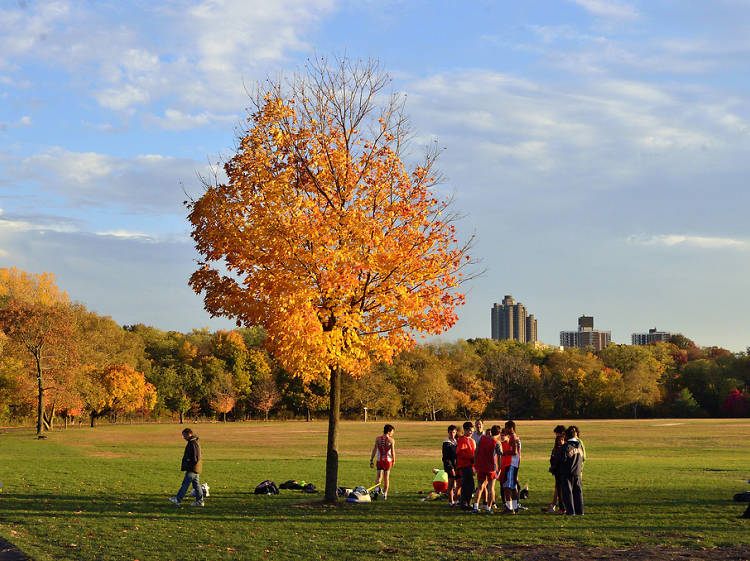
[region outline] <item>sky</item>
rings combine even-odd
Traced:
[[[0,266],[53,274],[72,299],[123,324],[144,323],[165,329],[228,328],[230,320],[211,318],[186,283],[197,262],[182,201],[201,192],[200,177],[231,154],[248,105],[247,91],[258,81],[299,70],[310,56],[378,57],[393,78],[394,89],[407,95],[407,112],[417,133],[415,144],[437,140],[444,148],[439,167],[448,180],[441,186],[464,216],[457,228],[461,237],[477,236],[473,254],[486,272],[464,287],[468,297],[455,326],[440,337],[442,341],[490,336],[490,308],[509,293],[537,316],[541,341],[559,345],[559,331],[576,329],[579,315],[594,315],[596,328],[611,330],[614,343],[630,343],[630,334],[654,328],[685,334],[701,346],[718,345],[738,352],[750,345],[750,222],[747,217],[750,206],[750,2],[744,0],[676,1],[575,0],[537,1],[275,0],[85,1],[0,0]]]

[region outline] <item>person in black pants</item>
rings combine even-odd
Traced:
[[[562,479],[561,483],[563,502],[565,506],[566,515],[584,515],[584,509],[582,489],[582,481],[583,453],[581,444],[577,437],[578,435],[578,429],[574,426],[570,426],[566,431],[566,441],[564,446],[560,468]]]
[[[475,488],[474,483],[474,469],[475,443],[472,437],[473,425],[470,421],[463,423],[464,435],[457,440],[457,468],[461,475],[461,488],[460,503],[462,508],[466,509],[470,509],[471,498]]]
[[[442,443],[442,454],[443,468],[448,476],[448,494],[450,506],[457,506],[459,502],[460,483],[459,474],[457,470],[457,442],[456,438],[457,432],[457,426],[452,424],[448,428],[448,438]]]

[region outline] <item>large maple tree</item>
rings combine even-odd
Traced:
[[[377,61],[356,61],[344,58],[329,62],[326,58],[309,61],[304,70],[289,79],[267,80],[255,94],[247,129],[241,133],[236,153],[224,166],[226,181],[208,183],[201,198],[187,202],[194,241],[202,258],[190,279],[191,288],[204,295],[205,307],[212,314],[236,318],[238,325],[265,327],[268,347],[284,368],[307,380],[320,376],[330,379],[329,429],[326,477],[326,501],[336,501],[341,376],[344,371],[356,376],[368,371],[371,360],[390,361],[395,354],[413,345],[414,332],[439,333],[456,323],[455,309],[465,298],[458,290],[471,244],[457,242],[450,200],[436,196],[437,176],[433,168],[439,149],[430,147],[409,171],[404,161],[410,132],[403,110],[405,96],[388,92],[390,80]]]

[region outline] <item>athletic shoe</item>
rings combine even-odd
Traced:
[[[180,501],[175,497],[169,497],[168,500],[173,504],[177,506],[179,506],[181,505],[181,501]]]
[[[204,502],[202,501],[195,501],[189,506],[198,507],[204,507]]]
[[[528,510],[528,507],[525,506],[520,503],[518,503],[517,508],[517,510]]]
[[[548,513],[552,513],[556,511],[556,505],[552,504],[551,504],[546,507],[542,507],[542,512]]]
[[[387,494],[385,493],[382,494],[383,501],[386,501],[387,499]]]
[[[492,509],[491,507],[487,507],[486,509],[486,513],[488,514],[492,514]]]
[[[503,515],[515,515],[516,513],[515,511],[506,507],[505,507],[503,511],[500,513]]]
[[[472,512],[475,514],[477,514],[479,513],[479,509],[478,506],[475,505],[473,508]]]

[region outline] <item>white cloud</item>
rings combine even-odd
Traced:
[[[166,130],[185,130],[209,126],[219,124],[226,125],[237,121],[238,117],[233,114],[225,115],[221,115],[206,111],[199,113],[191,114],[175,109],[166,109],[163,117],[152,115],[144,116],[144,122]]]
[[[68,222],[58,222],[36,223],[28,220],[10,219],[6,219],[0,218],[0,234],[5,233],[40,232],[48,231],[61,233],[74,232],[78,229]]]
[[[407,107],[423,137],[437,137],[450,148],[447,157],[458,150],[468,164],[493,176],[509,173],[525,177],[525,182],[542,171],[558,173],[561,177],[576,177],[577,181],[611,188],[615,178],[640,174],[655,167],[684,172],[690,169],[702,172],[705,162],[704,152],[711,151],[714,164],[733,157],[748,144],[748,120],[708,92],[688,92],[678,87],[670,88],[633,80],[592,79],[583,84],[559,85],[522,79],[510,75],[479,70],[436,75],[407,84],[409,99]]]
[[[184,210],[182,203],[185,197],[183,187],[193,193],[200,185],[197,175],[208,176],[210,171],[207,164],[188,159],[149,154],[125,158],[90,152],[84,153],[72,152],[56,146],[44,152],[22,159],[19,164],[8,162],[4,171],[7,176],[24,177],[24,185],[32,184],[41,192],[63,195],[73,207],[89,206],[108,207],[151,213],[182,214]]]
[[[136,232],[125,230],[114,230],[112,231],[97,232],[96,235],[98,236],[119,238],[126,239],[149,241],[156,241],[156,239],[153,235],[141,232]]]
[[[674,247],[689,247],[701,249],[727,249],[750,250],[750,240],[724,237],[720,237],[674,234],[669,234],[665,235],[657,235],[648,237],[640,236],[629,236],[628,242],[644,245]]]
[[[573,0],[573,2],[581,7],[588,12],[596,16],[607,18],[622,20],[632,20],[637,19],[641,16],[634,6],[624,2],[619,2],[612,0]]]
[[[304,36],[327,14],[333,11],[335,0],[194,0],[184,3],[142,4],[140,11],[124,14],[118,9],[61,1],[29,3],[26,8],[0,10],[0,69],[7,68],[8,80],[13,80],[13,70],[26,63],[45,63],[75,75],[77,84],[103,107],[129,115],[136,111],[151,113],[162,103],[170,103],[170,109],[193,117],[181,120],[179,128],[200,127],[210,123],[214,114],[241,110],[247,102],[243,82],[263,78],[269,65],[287,60],[291,53],[311,50]],[[174,130],[176,121],[168,116],[151,120],[157,125]],[[158,35],[142,25],[142,20],[159,29]]]
[[[0,131],[1,131],[13,128],[21,128],[28,127],[32,125],[32,121],[31,117],[27,116],[22,116],[21,118],[15,121],[9,122],[0,122]]]
[[[144,105],[149,102],[150,96],[148,91],[132,84],[123,84],[118,87],[112,87],[101,90],[94,94],[95,99],[104,107],[116,110],[124,110],[136,105]]]

